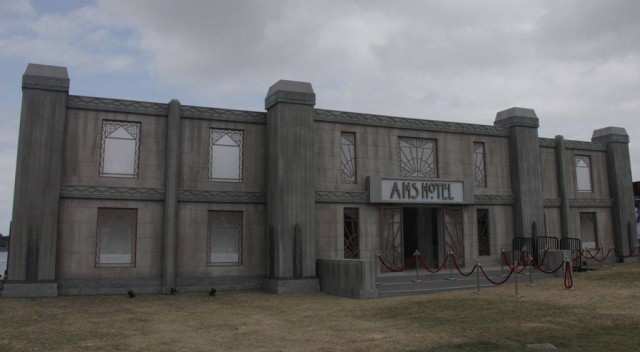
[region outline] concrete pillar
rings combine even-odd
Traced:
[[[561,238],[567,238],[571,237],[571,226],[569,204],[568,185],[566,180],[565,163],[565,142],[563,136],[559,135],[555,137],[556,145],[555,151],[558,188],[559,196],[561,201],[560,214]]]
[[[179,101],[174,99],[169,104],[169,110],[167,122],[166,152],[165,167],[165,190],[164,213],[163,254],[163,263],[162,292],[169,295],[176,286],[176,243],[178,208],[178,189],[180,166],[181,126],[181,105]]]
[[[539,122],[534,110],[514,107],[497,113],[494,126],[510,128],[509,141],[510,168],[512,184],[512,190],[515,202],[514,207],[514,237],[535,237],[532,232],[537,232],[537,236],[543,234],[544,216],[542,182],[540,162],[538,132]]]
[[[613,203],[612,208],[614,239],[614,245],[617,253],[627,255],[629,254],[636,242],[637,234],[636,226],[629,226],[635,224],[635,213],[629,149],[628,147],[629,141],[629,137],[624,128],[616,127],[608,127],[593,131],[592,141],[598,143],[607,144],[607,162],[609,187]]]
[[[264,281],[266,288],[275,293],[319,291],[319,284],[316,277],[315,198],[314,112],[315,94],[310,83],[280,80],[270,87],[265,102],[267,113],[267,218],[270,250],[268,254],[270,266],[269,270],[270,278]]]
[[[66,68],[34,64],[29,64],[23,76],[23,95],[17,157],[12,224],[11,241],[8,266],[8,280],[3,291],[4,297],[29,296],[57,296],[56,269],[56,260],[59,198],[62,166],[63,142],[66,113],[66,104],[69,88],[69,79]]]

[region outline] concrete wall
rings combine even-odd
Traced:
[[[316,264],[318,275],[320,279],[320,288],[324,292],[352,298],[374,298],[378,297],[378,292],[375,282],[376,277],[375,270],[375,262],[368,260],[351,259],[349,260],[333,260],[319,259]]]

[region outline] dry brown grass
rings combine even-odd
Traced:
[[[215,297],[208,297],[205,293],[170,296],[142,295],[132,300],[124,296],[96,296],[25,299],[0,299],[0,351],[239,351],[510,351],[529,350],[527,344],[548,342],[566,351],[636,351],[640,326],[640,313],[636,308],[640,298],[640,264],[618,264],[599,267],[597,272],[576,274],[574,291],[564,290],[561,278],[537,282],[535,287],[520,286],[521,298],[514,298],[513,286],[488,289],[480,296],[467,291],[400,298],[368,300],[353,300],[324,294],[274,295],[258,291],[222,292]]]

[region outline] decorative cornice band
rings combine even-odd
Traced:
[[[165,194],[164,189],[144,188],[116,187],[100,186],[62,185],[60,189],[60,198],[102,199],[125,200],[164,200]]]
[[[539,138],[539,146],[542,147],[554,147],[556,146],[556,142],[555,139],[549,138]]]
[[[561,205],[561,199],[559,198],[544,198],[543,201],[543,206],[546,207],[560,207]]]
[[[262,124],[266,124],[266,113],[262,112],[258,112],[226,109],[202,107],[190,106],[182,106],[181,110],[181,114],[183,118],[205,119],[240,122]]]
[[[607,146],[599,143],[589,142],[583,141],[565,140],[565,148],[570,149],[588,150],[595,151],[607,151]]]
[[[197,202],[220,203],[266,203],[266,192],[249,192],[227,191],[213,191],[191,190],[180,190],[178,196],[178,200],[182,202]]]
[[[474,195],[474,204],[493,205],[510,205],[514,203],[514,197],[511,195]]]
[[[569,206],[572,207],[612,207],[613,202],[612,199],[569,199]]]
[[[167,116],[168,112],[168,104],[126,100],[91,97],[69,95],[67,101],[67,108],[71,108],[93,110],[130,113],[163,116]]]
[[[356,192],[334,191],[315,191],[315,201],[319,203],[369,203],[369,192]]]
[[[369,114],[315,109],[315,121],[351,124],[395,128],[420,130],[444,132],[473,134],[497,136],[509,136],[509,130],[492,126],[450,122],[396,117]]]

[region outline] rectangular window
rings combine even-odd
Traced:
[[[475,175],[475,183],[476,187],[482,188],[486,187],[485,162],[485,148],[484,143],[480,142],[473,142],[474,155]]]
[[[209,211],[208,255],[208,265],[242,265],[242,229],[243,213],[238,211]]]
[[[355,259],[359,258],[359,208],[344,208],[343,211],[344,233],[344,259]]]
[[[212,128],[210,131],[210,157],[209,178],[211,181],[242,182],[242,166],[243,144],[243,131],[235,130],[216,129]]]
[[[592,249],[598,248],[598,241],[596,219],[596,212],[580,212],[580,224],[581,244],[583,248]]]
[[[135,266],[135,248],[137,228],[137,209],[98,208],[97,233],[96,266]]]
[[[575,164],[576,176],[577,188],[578,192],[592,192],[592,185],[591,160],[590,156],[586,155],[575,155]]]
[[[398,143],[400,170],[400,176],[406,177],[438,178],[437,148],[437,144],[435,139],[429,139],[406,137],[398,137]]]
[[[343,132],[341,134],[341,161],[342,179],[342,183],[349,184],[356,184],[356,168],[355,145],[355,133]]]
[[[488,209],[477,209],[477,222],[478,240],[479,256],[487,256],[491,255],[490,244],[489,219],[488,213]]]
[[[140,122],[117,121],[103,120],[102,128],[100,176],[117,177],[134,178],[138,178],[138,170],[140,135]]]

